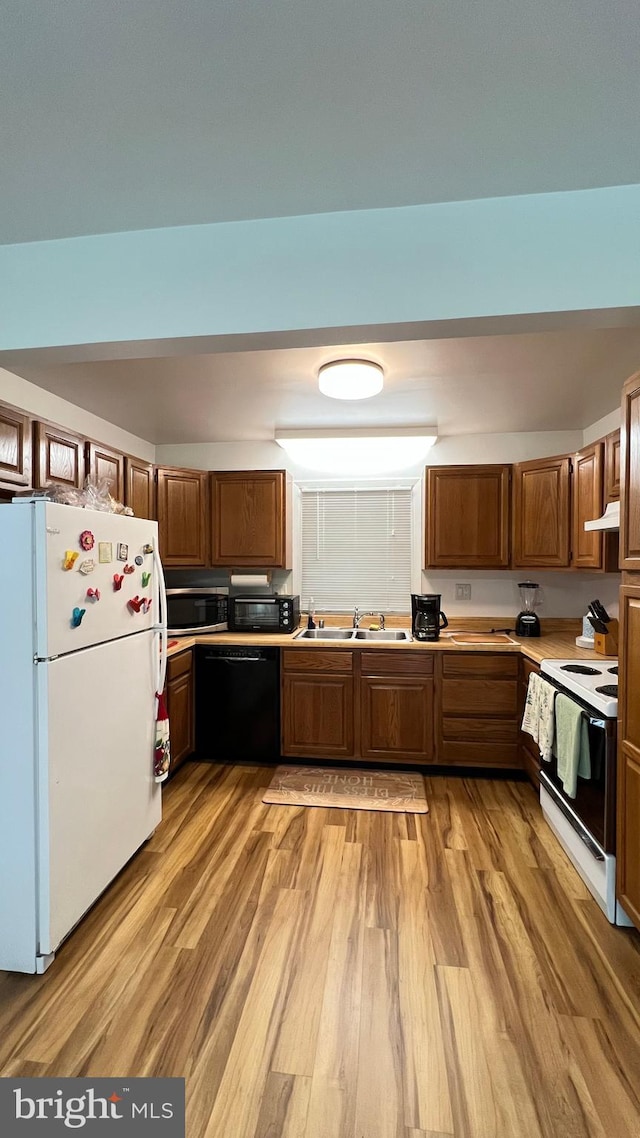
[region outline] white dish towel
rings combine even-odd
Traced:
[[[530,734],[538,746],[542,760],[547,762],[551,761],[553,745],[555,724],[554,707],[557,690],[537,673],[532,672],[529,678],[525,707],[521,728],[523,732]]]

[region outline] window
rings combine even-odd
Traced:
[[[347,612],[357,607],[388,613],[409,611],[411,586],[411,489],[307,489],[302,488],[302,552],[301,603],[304,608],[312,596],[316,609],[328,612]]]

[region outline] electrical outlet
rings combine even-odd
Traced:
[[[457,583],[455,587],[455,600],[467,601],[471,599],[471,585],[466,583]]]

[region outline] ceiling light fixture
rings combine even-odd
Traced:
[[[380,392],[383,386],[384,374],[382,367],[371,361],[355,359],[347,359],[330,362],[319,368],[318,380],[321,393],[332,398],[351,400],[368,398]]]
[[[417,427],[304,430],[284,430],[275,432],[275,441],[286,450],[295,463],[305,468],[341,475],[364,475],[379,474],[405,469],[418,463],[437,439],[436,427]]]

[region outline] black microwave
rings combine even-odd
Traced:
[[[167,629],[169,634],[180,635],[226,631],[228,627],[228,589],[207,587],[167,588]]]
[[[229,626],[234,631],[287,633],[296,630],[300,615],[300,596],[271,595],[263,596],[237,596],[229,599]]]

